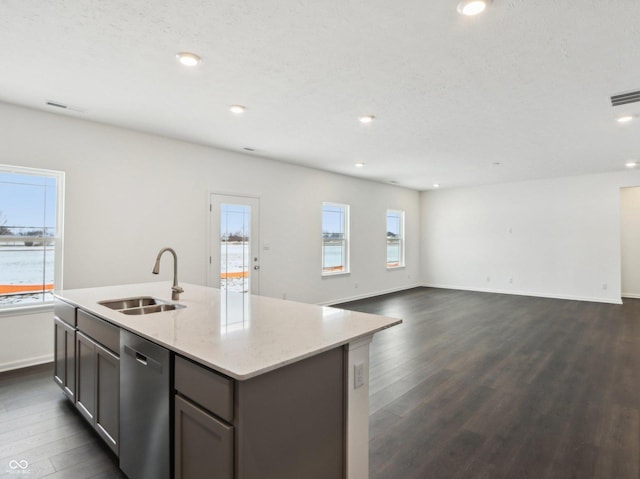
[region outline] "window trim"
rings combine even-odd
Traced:
[[[341,203],[331,202],[323,202],[321,210],[321,277],[330,277],[343,275],[347,275],[351,274],[350,267],[350,205]],[[344,269],[336,271],[325,271],[324,264],[324,250],[325,242],[323,237],[322,239],[323,230],[323,215],[325,206],[329,206],[343,208],[344,214],[343,225],[344,229],[343,248],[343,253]]]
[[[385,228],[386,246],[388,249],[389,241],[387,234],[388,232],[387,223],[390,213],[397,213],[399,217],[400,223],[399,243],[400,247],[400,255],[398,264],[394,265],[390,265],[387,254],[385,254],[385,262],[387,270],[392,270],[406,267],[405,266],[405,211],[396,209],[387,209],[385,217]]]
[[[63,275],[64,211],[64,201],[65,173],[61,171],[37,168],[0,164],[0,172],[3,173],[26,175],[55,178],[56,182],[56,232],[54,246],[54,289],[52,292],[54,295],[63,289]],[[27,314],[35,313],[50,310],[53,304],[53,300],[34,303],[26,303],[22,305],[0,306],[0,316],[5,316]]]

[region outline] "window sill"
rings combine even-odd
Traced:
[[[54,307],[54,302],[48,303],[28,306],[12,307],[0,308],[0,318],[5,317],[36,314],[41,313],[46,313],[50,312],[53,313]]]
[[[339,272],[323,273],[322,273],[321,277],[324,279],[325,278],[329,278],[339,276],[347,276],[351,274],[350,271],[343,271]]]
[[[389,271],[393,270],[397,270],[406,268],[406,266],[404,265],[399,265],[397,266],[388,266],[385,268]]]

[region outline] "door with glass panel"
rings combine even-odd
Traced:
[[[259,199],[254,197],[235,196],[211,194],[211,246],[209,284],[224,291],[249,294],[259,294],[259,276],[260,271],[259,254]]]

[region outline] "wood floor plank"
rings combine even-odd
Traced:
[[[33,448],[11,453],[7,456],[3,450],[3,457],[0,458],[0,464],[7,464],[12,460],[26,460],[31,463],[38,462],[44,460],[48,461],[50,457],[60,454],[78,447],[84,444],[96,442],[97,437],[87,431],[83,424],[78,424],[76,433],[61,440],[55,439],[49,442],[41,444]],[[75,414],[75,412],[70,412],[70,414]]]
[[[640,479],[640,300],[627,300],[619,305],[425,288],[415,289],[339,305],[347,309],[402,317],[405,323],[375,335],[371,347],[370,390],[371,435],[370,440],[371,479],[442,478],[473,479],[554,478]]]
[[[16,459],[22,464],[27,464],[26,468],[22,469],[14,465],[15,469],[11,469],[9,466],[9,461],[1,464],[6,467],[0,470],[0,479],[7,479],[19,477],[36,478],[34,479],[44,477],[55,472],[55,469],[47,457],[40,460],[23,462],[25,459]]]

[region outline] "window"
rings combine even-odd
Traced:
[[[349,206],[347,205],[328,203],[323,203],[322,210],[322,275],[329,275],[345,273],[349,273],[349,232],[348,228],[349,222]]]
[[[58,172],[0,165],[0,308],[11,308],[49,303],[53,301],[53,289],[61,287],[62,215],[62,198],[64,173]]]
[[[387,268],[404,267],[404,212],[396,210],[387,210],[386,222],[387,252],[387,257],[386,264]]]

